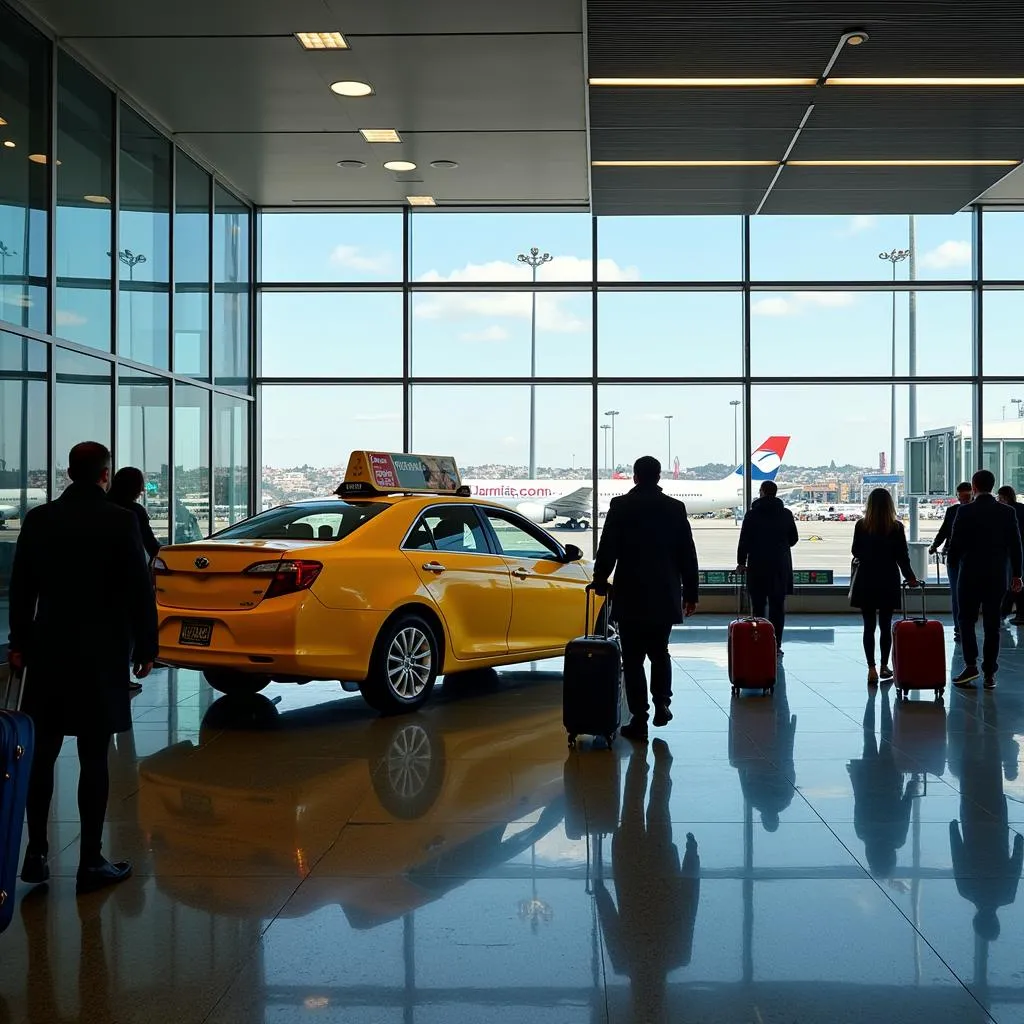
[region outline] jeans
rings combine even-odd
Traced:
[[[959,598],[958,585],[959,571],[959,567],[947,564],[947,573],[951,592],[952,614],[955,635],[960,633]]]
[[[627,702],[631,714],[638,722],[646,722],[649,710],[648,688],[644,662],[648,658],[651,663],[651,696],[656,705],[669,706],[672,696],[671,681],[672,669],[668,646],[673,624],[653,623],[638,621],[622,621],[618,625]]]
[[[976,629],[977,619],[980,611],[983,622],[984,636],[981,669],[986,676],[995,675],[998,668],[998,656],[1002,618],[1002,606],[1004,595],[1001,589],[988,592],[961,589],[959,596],[960,633],[965,666],[977,667],[979,651]]]
[[[762,618],[767,617],[774,629],[777,647],[781,648],[786,614],[786,594],[782,592],[750,589],[750,596],[753,615]]]

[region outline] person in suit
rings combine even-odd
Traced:
[[[152,530],[148,510],[138,501],[145,489],[145,482],[143,472],[135,467],[123,467],[114,474],[109,489],[108,496],[111,501],[131,512],[137,519],[144,548],[150,560],[157,556],[161,546]]]
[[[996,500],[993,494],[995,479],[990,470],[979,470],[972,478],[973,501],[959,510],[954,522],[947,550],[947,559],[958,571],[958,596],[961,634],[965,667],[953,680],[957,687],[970,687],[979,676],[976,623],[980,611],[984,627],[984,646],[982,667],[985,688],[991,690],[996,686],[1002,603],[1008,588],[1015,593],[1020,593],[1023,556],[1021,535],[1014,510]]]
[[[753,502],[742,523],[737,554],[737,570],[746,574],[746,583],[755,617],[768,617],[774,629],[778,651],[781,657],[786,597],[793,592],[792,549],[799,540],[794,517],[777,496],[778,488],[774,481],[764,481],[760,488],[760,497]]]
[[[1011,507],[1016,514],[1018,526],[1024,541],[1024,503],[1018,501],[1016,493],[1012,487],[1006,485],[999,488],[997,493],[999,501]],[[1008,590],[1002,608],[1003,617],[1009,616],[1016,609],[1016,613],[1012,621],[1012,625],[1024,626],[1024,595]]]
[[[948,542],[956,516],[960,507],[969,503],[972,496],[971,484],[965,481],[958,484],[956,489],[957,501],[946,509],[942,524],[929,549],[929,555],[935,555],[938,551],[945,544],[944,554],[948,552]],[[956,570],[947,563],[947,574],[951,593],[954,642],[960,642],[957,576]]]
[[[612,500],[596,555],[593,587],[599,595],[608,594],[610,577],[615,571],[613,613],[618,625],[622,654],[625,686],[631,721],[620,729],[626,739],[647,742],[649,706],[644,660],[651,661],[651,694],[655,707],[654,726],[663,726],[671,720],[671,662],[668,647],[672,626],[695,612],[698,598],[698,562],[685,504],[665,495],[660,487],[661,465],[653,456],[644,456],[635,461],[633,490]]]
[[[850,604],[861,610],[864,625],[863,646],[868,666],[868,684],[873,687],[881,679],[892,679],[893,673],[889,666],[892,641],[892,621],[894,610],[901,605],[900,584],[901,574],[910,586],[917,586],[917,581],[910,564],[908,546],[903,525],[898,518],[891,494],[885,488],[877,488],[869,494],[864,517],[855,524],[852,552],[856,565],[850,595]],[[881,670],[876,669],[874,636],[876,627],[879,631]]]
[[[10,625],[9,660],[14,670],[27,669],[22,708],[35,722],[36,742],[27,802],[28,843],[21,878],[36,885],[49,879],[47,826],[56,762],[65,736],[76,736],[80,766],[78,800],[81,822],[80,861],[77,878],[78,892],[91,892],[130,877],[130,863],[109,863],[100,852],[109,788],[108,752],[112,735],[131,729],[129,665],[132,660],[139,679],[149,674],[157,652],[157,619],[154,593],[136,517],[107,500],[111,457],[104,445],[87,441],[71,449],[68,472],[72,483],[58,499],[32,510],[25,519],[17,544],[10,584]]]

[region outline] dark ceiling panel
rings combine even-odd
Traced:
[[[947,129],[954,127],[1024,128],[1024,89],[1011,87],[964,88],[944,87],[899,88],[893,87],[843,87],[833,86],[816,90],[815,107],[810,126],[817,128],[878,128],[895,129],[928,127]],[[1024,60],[1016,73],[1024,76]]]
[[[976,129],[906,128],[894,133],[869,129],[825,129],[807,128],[802,131],[791,155],[793,160],[850,159],[1017,159],[1024,155],[1024,127],[1016,129]]]
[[[592,126],[643,128],[690,127],[718,128],[737,126],[756,128],[792,128],[815,99],[818,90],[810,87],[757,89],[753,88],[620,88],[592,87],[589,91],[590,117]]]
[[[599,189],[594,187],[595,211],[603,215],[702,215],[749,214],[753,213],[762,196],[762,190],[671,190]]]
[[[889,214],[949,214],[961,208],[958,204],[963,193],[959,190],[926,189],[918,188],[913,191],[913,207],[908,209],[907,192],[879,190],[795,190],[773,189],[761,213],[768,215],[818,215],[825,213],[838,215]]]
[[[591,127],[591,157],[595,160],[706,160],[711,159],[780,160],[793,134],[792,129],[669,129],[652,132],[646,130],[600,129]]]
[[[889,192],[902,195],[909,207],[903,212],[915,212],[913,195],[917,190],[956,192],[969,196],[960,205],[965,205],[983,192],[1006,174],[1011,168],[971,167],[810,167],[786,166],[775,187],[781,189],[814,191],[818,189],[868,192],[872,191]]]
[[[619,190],[654,191],[674,189],[693,191],[704,189],[712,190],[739,189],[763,192],[769,185],[778,168],[766,167],[649,168],[593,168],[591,180],[594,191],[615,189]]]

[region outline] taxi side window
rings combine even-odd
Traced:
[[[474,509],[462,506],[453,506],[449,508],[431,509],[420,518],[403,546],[408,550],[432,550],[467,553],[488,553],[488,548],[484,531]]]
[[[491,509],[487,509],[483,511],[487,517],[497,537],[502,554],[508,557],[531,559],[549,559],[560,560],[559,552],[555,546],[526,528],[512,517]]]

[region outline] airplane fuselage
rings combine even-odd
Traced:
[[[29,510],[45,503],[48,499],[45,490],[38,488],[28,488],[23,490],[19,488],[5,488],[0,490],[0,529],[7,520],[18,520]]]

